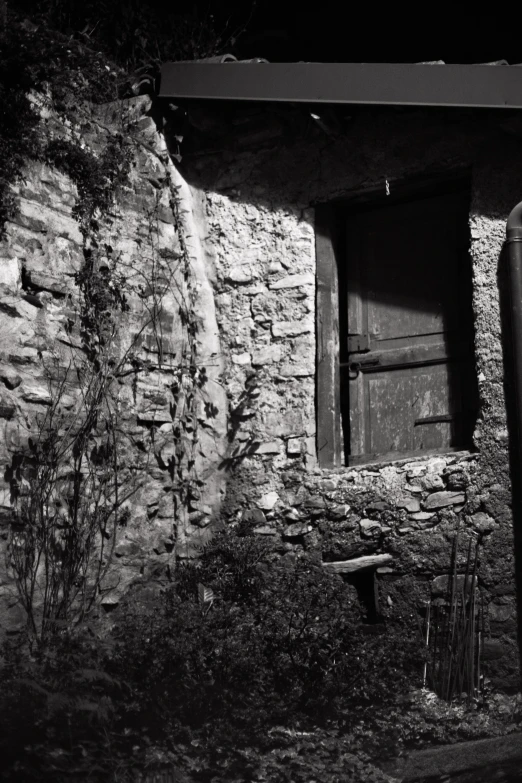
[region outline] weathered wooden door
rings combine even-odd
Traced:
[[[347,243],[346,273],[348,325],[343,387],[349,398],[343,409],[349,411],[349,452],[351,462],[371,455],[389,455],[468,446],[470,441],[473,411],[475,407],[473,346],[468,248],[468,193],[454,192],[355,212],[346,219]]]

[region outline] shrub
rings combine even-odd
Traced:
[[[344,766],[353,745],[346,732],[358,738],[354,751],[357,755],[364,740],[421,674],[421,650],[403,617],[389,618],[385,627],[363,625],[354,590],[308,555],[280,558],[267,543],[254,535],[225,531],[215,535],[198,562],[179,566],[168,589],[150,585],[130,592],[108,637],[102,640],[81,625],[73,632],[54,633],[34,655],[7,647],[0,673],[0,750],[9,780],[79,780],[88,773],[91,780],[129,780],[134,766],[158,763],[158,758],[198,774],[197,779],[237,780],[253,778],[283,780],[286,755],[295,753],[280,736],[302,738],[302,754],[320,735],[324,758],[316,759],[318,765]],[[306,779],[307,760],[294,758],[292,770],[296,780]],[[343,744],[338,753],[336,736]]]
[[[221,531],[211,542],[199,562],[179,567],[175,580],[155,609],[130,602],[115,631],[118,643],[115,665],[126,672],[133,684],[135,700],[128,716],[138,723],[145,723],[153,734],[164,733],[171,737],[187,737],[187,731],[201,731],[225,738],[234,734],[234,743],[269,724],[282,723],[288,726],[320,722],[341,716],[350,724],[364,709],[392,701],[420,671],[420,647],[399,617],[375,634],[375,627],[363,626],[353,590],[338,576],[331,574],[309,556],[278,559],[267,545],[254,536]]]
[[[0,755],[2,759],[2,781],[50,781],[82,778],[88,774],[90,780],[105,779],[115,761],[115,750],[119,740],[117,729],[118,712],[116,705],[122,696],[122,686],[119,680],[108,674],[104,666],[105,648],[101,641],[83,627],[72,634],[65,630],[49,639],[45,647],[32,654],[28,652],[28,645],[22,642],[5,644],[0,672]]]

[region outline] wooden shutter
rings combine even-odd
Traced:
[[[347,359],[343,368],[343,393],[349,395],[344,407],[349,413],[349,446],[351,462],[370,456],[448,449],[469,445],[471,424],[475,405],[472,319],[468,254],[468,193],[455,192],[374,208],[367,208],[346,217],[347,340],[344,353]]]

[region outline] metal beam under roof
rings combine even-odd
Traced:
[[[246,62],[206,63],[196,62],[167,63],[162,66],[159,97],[178,99],[182,98],[222,100],[397,105],[474,107],[515,109],[522,108],[522,67],[505,65],[456,65],[357,63],[258,63]]]

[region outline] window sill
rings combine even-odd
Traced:
[[[464,449],[460,447],[453,448],[437,449],[423,452],[415,451],[404,453],[390,453],[378,455],[364,455],[350,458],[344,470],[362,470],[371,465],[372,469],[385,467],[389,465],[399,465],[414,462],[424,462],[439,456],[450,456],[456,459],[474,458],[478,457],[478,451],[474,449]]]

